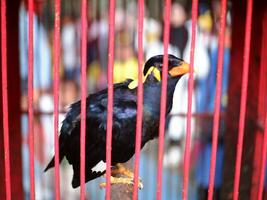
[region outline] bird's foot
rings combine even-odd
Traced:
[[[115,168],[114,167],[111,171],[112,176],[110,178],[111,184],[123,184],[134,185],[134,173],[131,171],[125,168],[122,164],[118,163]],[[141,189],[143,188],[143,183],[139,176],[138,181],[138,188]],[[105,183],[101,183],[100,186],[102,188],[106,187],[106,183],[104,182]],[[122,177],[122,176],[126,176],[127,177]],[[105,174],[104,176],[106,176]]]
[[[117,163],[116,166],[116,168],[112,169],[112,171],[111,172],[113,176],[118,176],[123,175],[132,179],[133,181],[134,179],[134,173],[128,169],[124,167],[124,165],[120,163]],[[138,177],[138,185],[142,186],[141,187],[142,190],[143,186],[142,181],[140,177]]]
[[[110,179],[111,184],[123,184],[134,185],[134,179],[132,178],[119,177],[115,177],[111,176]],[[141,189],[143,188],[143,185],[141,180],[139,178],[138,183],[138,188]],[[100,183],[100,188],[105,188],[106,186],[106,182]]]
[[[111,174],[115,176],[118,175],[123,175],[125,176],[133,179],[134,177],[134,173],[131,171],[125,168],[122,164],[118,163],[117,165],[116,163],[116,168],[112,169],[111,173],[113,173]]]

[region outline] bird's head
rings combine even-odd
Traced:
[[[144,67],[143,72],[143,83],[146,82],[160,82],[162,78],[163,60],[164,55],[156,55],[158,56],[154,56],[147,60]],[[172,78],[176,78],[178,79],[183,75],[189,72],[189,64],[185,62],[185,61],[170,54],[168,56],[168,79]],[[136,79],[131,82],[128,86],[131,90],[132,89],[136,88],[138,84],[138,80]]]
[[[170,54],[168,56],[168,78],[178,78],[185,74],[189,72],[189,64],[185,62],[185,61]],[[160,81],[162,76],[163,62],[163,55],[158,55],[150,58],[145,64],[143,71],[143,73],[145,77],[150,75],[151,77],[151,73],[158,81]]]

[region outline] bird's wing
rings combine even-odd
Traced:
[[[128,90],[128,82],[123,84],[117,85],[114,87],[113,110],[113,136],[116,136],[116,133],[120,132],[121,128],[126,128],[126,124],[130,122],[132,124],[136,117],[136,90]],[[91,97],[88,111],[87,116],[88,123],[86,124],[98,125],[98,133],[97,135],[101,137],[102,141],[106,142],[105,141],[106,137],[105,137],[107,122],[107,113],[108,99],[107,93],[102,94],[98,94],[97,96]],[[104,133],[104,138],[103,136]]]
[[[105,172],[106,139],[107,123],[107,110],[108,98],[107,93],[97,93],[97,94],[90,96],[87,108],[86,121],[86,155],[88,155],[88,158],[86,158],[86,181],[91,180],[99,176]],[[113,146],[112,151],[116,151],[118,149],[117,146],[121,146],[127,142],[129,137],[124,134],[129,134],[129,131],[126,130],[135,128],[136,112],[136,99],[135,94],[127,89],[127,85],[121,85],[121,87],[115,87],[114,90],[113,113],[112,136],[112,144]],[[78,119],[76,126],[73,130],[71,134],[71,141],[68,149],[71,149],[71,152],[67,152],[66,156],[68,160],[73,166],[74,173],[73,180],[73,186],[76,187],[79,185],[79,148],[75,152],[75,148],[79,147],[80,139],[79,130],[80,124]],[[113,155],[113,161],[117,162],[116,161],[116,157]],[[129,123],[133,125],[133,127],[129,127]],[[98,167],[101,166],[101,169]]]
[[[107,89],[98,92],[94,94],[89,95],[86,100],[86,121],[92,121],[96,120],[101,122],[101,127],[103,122],[106,118],[107,105],[108,99]],[[62,123],[61,131],[61,135],[71,135],[72,132],[74,128],[80,126],[81,101],[77,101],[71,105],[69,110],[63,122]],[[134,92],[127,91],[128,89],[128,84],[133,80],[129,79],[122,83],[114,84],[114,105],[119,104],[118,100],[125,101],[129,100],[130,101],[136,101],[135,97]],[[131,94],[133,95],[128,95]]]

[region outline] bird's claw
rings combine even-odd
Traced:
[[[99,186],[102,190],[103,189],[106,187],[106,182],[103,182],[99,184]]]
[[[139,179],[138,182],[138,186],[139,190],[143,189],[143,187],[144,187],[141,179]]]

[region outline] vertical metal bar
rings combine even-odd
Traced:
[[[87,59],[86,61],[87,55],[87,0],[82,0],[81,3],[81,119],[80,140],[80,199],[83,200],[85,199],[85,158],[86,138],[86,94],[87,90],[86,75],[86,71]]]
[[[267,48],[266,46],[262,46],[261,53],[261,58],[262,58],[260,66],[261,66],[260,74],[259,93],[258,110],[259,116],[258,114],[258,119],[263,121],[263,123],[265,119],[263,142],[262,139],[261,134],[262,134],[259,129],[258,137],[261,141],[255,144],[258,144],[263,143],[263,144],[261,148],[254,148],[258,149],[262,151],[256,155],[257,151],[255,149],[254,157],[261,154],[261,155],[258,162],[260,167],[259,173],[252,176],[257,180],[253,182],[259,181],[259,185],[257,190],[256,191],[252,190],[251,195],[251,199],[257,195],[259,200],[263,199],[264,182],[265,176],[266,165],[267,155],[267,105],[266,103],[267,93],[266,89],[267,85],[267,80],[266,76],[267,70]],[[262,44],[267,44],[267,30],[263,28],[262,39]],[[264,28],[267,24],[267,11],[263,16],[263,21],[262,25]],[[254,163],[256,163],[255,160]]]
[[[54,64],[53,62],[54,68],[54,73],[53,71],[54,78],[53,82],[54,82],[53,86],[54,100],[54,138],[55,158],[55,175],[54,179],[55,187],[55,196],[57,200],[61,199],[60,198],[60,185],[59,178],[60,180],[59,161],[59,151],[58,130],[58,118],[59,112],[58,114],[59,102],[59,75],[60,55],[60,4],[60,0],[55,0],[55,6],[54,37]]]
[[[188,198],[188,181],[189,177],[190,157],[190,148],[191,132],[191,128],[192,108],[192,98],[194,83],[193,74],[194,58],[195,48],[196,28],[198,12],[198,0],[193,0],[192,3],[192,12],[191,37],[190,58],[190,69],[188,85],[188,95],[187,114],[186,135],[186,140],[184,158],[184,163],[183,174],[184,174],[183,178],[182,199],[185,200]]]
[[[161,200],[162,188],[162,176],[163,166],[164,146],[164,137],[165,127],[166,107],[167,86],[168,66],[168,47],[169,43],[170,27],[171,4],[171,0],[166,0],[165,2],[164,15],[164,36],[163,34],[164,48],[163,66],[162,73],[162,83],[160,105],[160,114],[159,135],[159,139],[158,160],[157,181],[157,200]]]
[[[261,200],[263,196],[264,180],[265,173],[266,167],[267,150],[267,113],[266,111],[265,123],[264,134],[263,145],[262,154],[261,167],[260,178],[258,194],[258,200]]]
[[[33,0],[29,0],[28,3],[28,12],[29,16],[28,31],[28,124],[29,144],[30,164],[30,198],[31,200],[35,199],[35,183],[34,162],[34,139],[33,118],[33,69],[33,58],[33,11],[34,13],[33,4]]]
[[[114,40],[115,34],[114,30],[115,26],[115,9],[116,1],[114,0],[110,0],[109,3],[109,30],[108,37],[109,43],[108,52],[108,102],[107,117],[107,121],[106,142],[106,200],[110,200],[110,186],[111,166],[111,152],[112,146],[111,148],[112,142],[112,127],[113,107],[113,75],[114,55]]]
[[[246,22],[245,35],[244,56],[242,80],[240,111],[239,123],[238,140],[237,145],[236,164],[235,168],[234,187],[233,199],[236,200],[238,199],[238,195],[240,178],[241,165],[242,157],[243,139],[244,135],[245,115],[246,113],[247,93],[248,78],[249,66],[250,47],[251,37],[252,14],[253,4],[253,0],[248,0],[247,3],[247,9]]]
[[[1,3],[1,48],[2,68],[2,96],[3,106],[3,129],[4,149],[4,153],[5,173],[5,185],[6,199],[10,200],[11,198],[11,192],[10,171],[10,162],[9,141],[9,135],[8,106],[8,95],[7,74],[7,44],[6,23],[6,0],[2,0]]]
[[[138,189],[139,169],[140,158],[141,140],[142,127],[143,109],[143,84],[142,80],[143,76],[143,28],[144,8],[144,0],[138,0],[138,81],[137,102],[137,111],[136,132],[136,137],[135,152],[135,156],[134,177],[134,185],[133,196],[133,200],[137,200],[138,198]]]
[[[208,196],[208,200],[212,200],[213,197],[214,183],[216,164],[216,156],[217,152],[218,136],[219,129],[220,115],[220,108],[221,100],[222,82],[223,65],[224,53],[224,46],[225,34],[226,20],[227,4],[227,0],[222,0],[221,2],[221,6],[220,27],[219,33],[218,50],[218,55],[217,72],[215,100],[215,104],[213,122],[212,142],[212,146],[210,170],[209,183]]]

